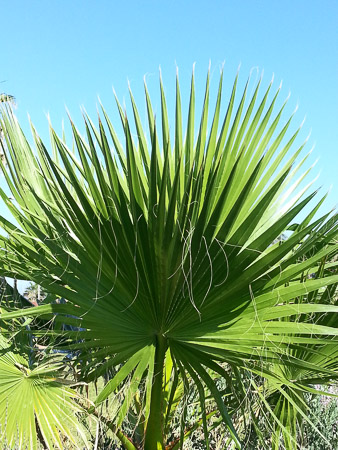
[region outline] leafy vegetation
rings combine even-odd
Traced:
[[[317,396],[308,399],[311,405],[311,416],[315,425],[326,438],[328,440],[329,444],[322,440],[318,440],[318,433],[311,427],[304,423],[303,436],[303,446],[311,450],[329,450],[338,446],[338,403],[335,397],[321,397]]]
[[[149,139],[143,126],[132,94],[133,125],[116,99],[125,138],[122,144],[103,106],[97,125],[84,113],[84,136],[70,119],[74,142],[69,147],[50,125],[52,152],[47,149],[32,124],[34,147],[30,145],[10,107],[3,107],[2,119],[6,165],[0,162],[12,199],[1,189],[0,195],[15,219],[15,224],[1,217],[0,258],[2,276],[33,281],[50,294],[37,307],[19,308],[7,290],[1,305],[1,331],[7,343],[22,337],[36,357],[26,359],[23,372],[14,365],[28,391],[32,374],[37,374],[37,389],[56,370],[62,371],[41,395],[52,412],[56,396],[79,416],[74,426],[82,437],[101,449],[118,441],[125,449],[177,449],[201,436],[203,448],[243,448],[251,441],[260,448],[298,448],[302,422],[313,428],[325,442],[325,438],[308,414],[307,394],[322,394],[316,385],[329,386],[337,379],[337,260],[337,214],[316,215],[325,198],[315,200],[316,192],[307,193],[312,183],[302,187],[309,170],[303,168],[308,155],[299,160],[304,144],[292,149],[300,129],[290,133],[291,117],[280,127],[285,103],[277,109],[279,90],[270,98],[272,82],[260,96],[261,79],[248,96],[249,82],[236,103],[237,75],[232,89],[225,116],[221,119],[223,73],[220,78],[216,104],[209,126],[209,77],[208,73],[200,124],[195,125],[195,90],[192,78],[185,139],[178,76],[176,83],[175,127],[171,133],[163,85],[160,79],[161,127],[156,122],[148,90],[145,85]],[[80,446],[60,417],[44,415],[48,429],[38,422],[44,443],[50,447]],[[36,427],[26,428],[11,415],[12,428],[6,428],[8,390],[0,390],[0,416],[7,431],[2,437],[11,443],[20,436],[20,440],[36,447]],[[63,379],[77,386],[79,395],[65,389]],[[16,391],[11,408],[17,409],[19,395]],[[3,385],[12,382],[5,372],[1,378]],[[60,434],[65,435],[66,443],[60,444]],[[87,435],[82,432],[85,420]]]

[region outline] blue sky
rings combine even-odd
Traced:
[[[312,130],[308,149],[316,143],[311,162],[320,157],[315,173],[321,172],[318,184],[323,186],[323,191],[334,185],[325,207],[330,209],[337,203],[338,191],[338,2],[333,0],[322,2],[311,0],[255,1],[202,1],[198,0],[164,1],[63,0],[25,1],[12,0],[1,4],[1,46],[0,91],[14,95],[17,100],[17,114],[26,131],[28,112],[42,137],[47,136],[46,113],[50,113],[53,124],[59,129],[67,106],[76,122],[80,121],[80,106],[84,105],[90,115],[95,115],[98,94],[114,118],[112,85],[122,102],[128,95],[127,83],[129,79],[138,104],[144,107],[142,78],[146,75],[152,91],[156,93],[159,65],[162,70],[167,95],[172,97],[176,63],[179,68],[184,102],[188,102],[187,94],[192,65],[196,62],[196,88],[201,92],[210,60],[213,86],[215,92],[220,65],[225,61],[225,94],[229,90],[240,62],[240,79],[243,84],[252,68],[264,69],[264,81],[266,85],[275,73],[275,89],[283,79],[283,99],[291,90],[290,112],[299,104],[295,126],[306,116],[303,138]],[[201,93],[196,101],[203,101]]]

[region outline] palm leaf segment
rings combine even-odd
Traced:
[[[46,305],[25,311],[25,315],[56,314],[55,319],[79,328],[68,333],[70,349],[81,350],[81,360],[88,362],[89,379],[97,377],[110,367],[126,362],[121,370],[100,395],[97,402],[103,401],[129,374],[133,374],[133,388],[135,393],[141,380],[146,375],[147,409],[156,414],[165,353],[170,349],[175,371],[195,382],[200,391],[205,385],[215,398],[222,415],[237,440],[227,412],[210,374],[210,370],[222,373],[221,361],[264,374],[264,362],[286,365],[301,364],[300,360],[288,354],[289,345],[305,345],[313,340],[319,345],[337,333],[334,327],[291,321],[288,317],[311,312],[337,312],[335,305],[308,304],[308,294],[338,281],[336,274],[313,280],[297,280],[297,275],[317,265],[319,260],[337,250],[337,246],[324,245],[337,235],[337,216],[311,221],[317,205],[283,242],[271,245],[314,197],[314,193],[303,198],[309,185],[302,189],[300,184],[307,172],[301,172],[306,157],[295,163],[304,145],[290,151],[299,131],[289,133],[292,116],[281,129],[279,125],[285,103],[275,112],[279,91],[269,100],[272,82],[259,100],[260,80],[248,100],[248,82],[235,109],[236,77],[224,119],[221,120],[222,74],[212,122],[208,133],[209,79],[208,74],[200,126],[195,130],[195,103],[194,76],[192,80],[186,134],[183,140],[180,88],[177,77],[175,131],[170,133],[164,89],[160,81],[162,131],[157,129],[149,94],[145,87],[150,143],[149,147],[132,94],[131,98],[136,138],[131,131],[131,124],[117,101],[125,138],[125,146],[118,139],[117,134],[103,107],[97,128],[84,113],[85,138],[71,121],[74,142],[71,148],[50,128],[54,158],[50,154],[32,126],[37,156],[32,150],[11,110],[3,114],[2,126],[5,131],[8,169],[2,168],[14,200],[10,200],[2,190],[1,195],[17,222],[17,226],[1,218],[2,227],[8,235],[0,240],[0,258],[4,275],[35,281],[51,292],[68,300],[68,304]],[[315,255],[299,264],[299,260],[320,241],[323,245]],[[122,422],[130,403],[130,395],[122,406],[118,422]],[[159,427],[149,419],[148,428],[156,434]],[[11,318],[21,313],[12,312],[3,317]]]

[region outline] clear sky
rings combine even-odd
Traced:
[[[252,68],[264,69],[264,79],[266,86],[275,73],[275,89],[283,79],[283,99],[291,90],[290,111],[299,105],[296,124],[300,123],[306,114],[304,137],[312,130],[308,149],[316,143],[311,162],[320,157],[315,173],[321,172],[319,183],[325,190],[334,185],[326,205],[328,210],[338,202],[338,0],[294,0],[273,1],[269,0],[206,1],[198,0],[139,0],[120,1],[108,0],[13,0],[1,2],[1,40],[0,91],[15,95],[17,102],[17,114],[26,129],[28,112],[42,137],[47,135],[46,112],[50,113],[53,124],[59,129],[66,105],[77,123],[80,117],[80,106],[84,105],[91,116],[95,114],[98,94],[107,109],[113,111],[112,85],[122,102],[127,96],[128,78],[139,105],[144,106],[142,81],[145,73],[155,93],[160,65],[168,97],[173,93],[176,63],[179,68],[182,87],[188,87],[192,66],[196,62],[197,89],[203,85],[210,60],[213,86],[216,91],[219,68],[225,60],[225,92],[229,90],[239,64],[241,63],[240,76],[243,84]],[[183,89],[183,102],[188,102],[188,89]],[[172,116],[174,111],[169,101]]]

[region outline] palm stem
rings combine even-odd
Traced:
[[[156,346],[154,370],[154,374],[151,395],[150,411],[145,440],[144,450],[161,450],[164,448],[163,435],[163,377],[164,363],[167,346],[166,338],[161,335],[157,335],[156,340]]]

